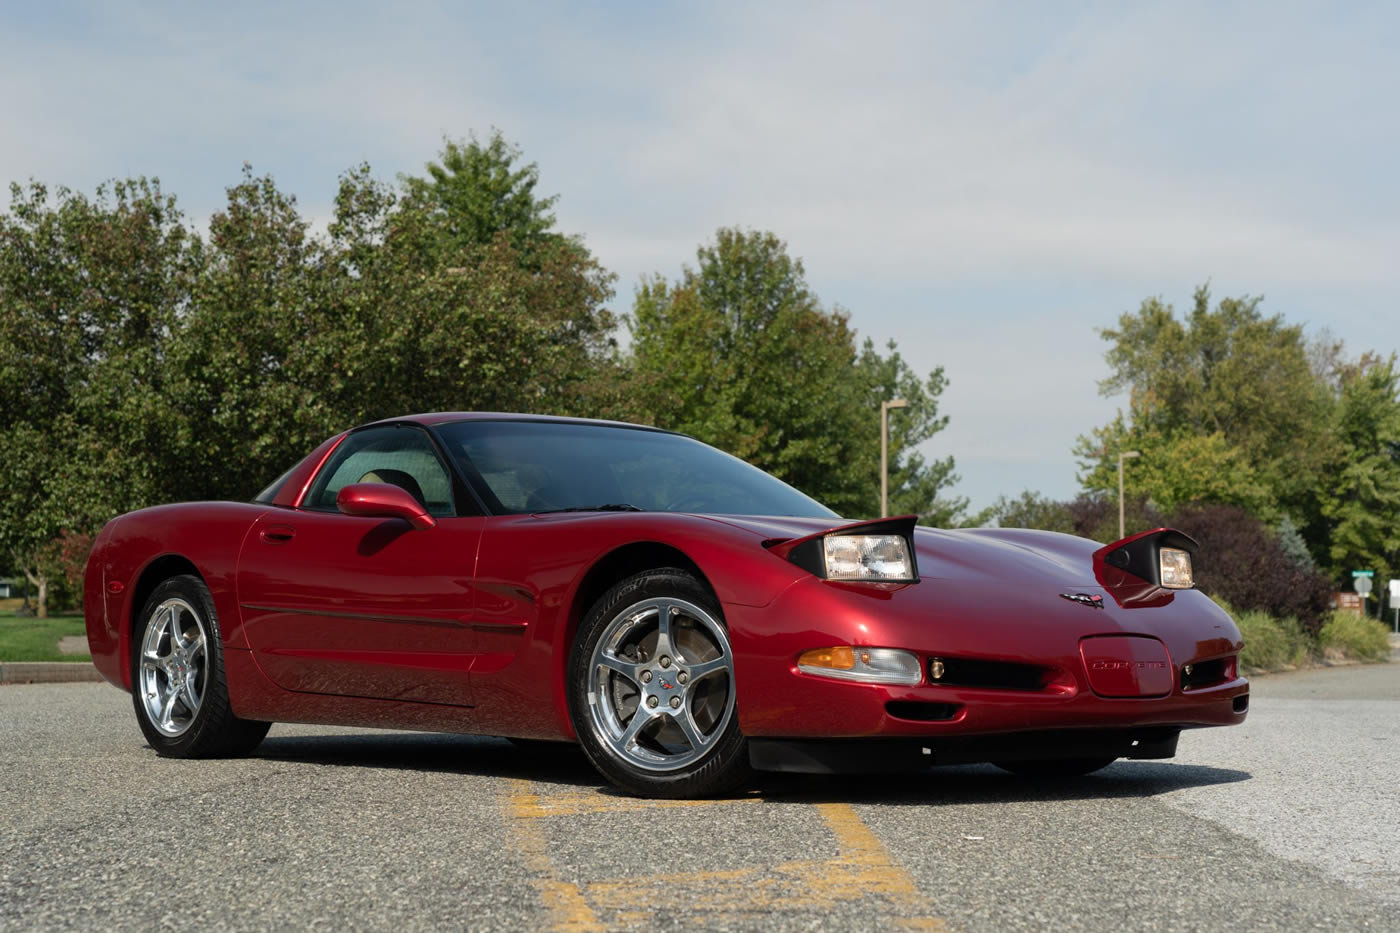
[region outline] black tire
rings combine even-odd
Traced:
[[[692,574],[674,567],[637,573],[613,586],[590,608],[581,625],[570,658],[567,687],[571,718],[581,746],[594,766],[615,786],[634,795],[655,798],[687,798],[713,796],[731,791],[750,776],[747,744],[739,728],[734,692],[733,657],[719,607],[707,589]],[[600,650],[632,653],[610,655],[635,666],[629,675],[601,665]],[[617,733],[631,731],[639,723],[631,741]],[[655,638],[647,630],[655,616]]]
[[[239,719],[233,714],[228,697],[217,614],[208,587],[197,576],[183,575],[167,579],[155,588],[137,618],[133,631],[131,659],[132,696],[138,722],[151,747],[162,756],[178,758],[199,758],[241,756],[253,750],[267,734],[271,723]],[[160,709],[171,700],[164,716]]]
[[[1116,761],[1117,757],[1100,757],[1098,758],[1085,758],[992,762],[996,767],[1020,776],[1042,778],[1065,778],[1081,776],[1101,770]]]

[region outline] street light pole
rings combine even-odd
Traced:
[[[881,496],[881,517],[888,517],[888,414],[891,409],[904,408],[908,405],[907,400],[901,399],[886,401],[881,402],[881,465],[880,474]]]
[[[1119,539],[1125,538],[1124,481],[1124,460],[1141,456],[1141,451],[1121,451],[1118,456],[1118,485]]]

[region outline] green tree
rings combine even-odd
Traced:
[[[540,178],[537,163],[521,164],[522,152],[495,129],[484,143],[471,134],[466,141],[445,140],[438,162],[427,163],[427,177],[403,176],[404,202],[410,209],[424,213],[440,234],[438,244],[446,254],[459,253],[463,248],[488,247],[504,234],[518,255],[532,259],[537,248],[570,239],[556,231],[552,209],[559,196],[537,196],[535,190]]]
[[[632,365],[641,404],[654,423],[689,433],[758,465],[847,515],[878,515],[879,404],[903,395],[911,404],[891,417],[891,505],[947,524],[959,520],[966,500],[940,498],[939,492],[956,480],[951,456],[927,464],[913,447],[941,430],[948,420],[938,412],[937,400],[946,382],[941,368],[920,379],[892,347],[882,356],[868,340],[858,352],[846,313],[825,309],[806,283],[802,262],[788,255],[785,244],[771,233],[721,228],[712,243],[698,248],[696,268],[686,267],[675,283],[658,276],[645,279],[638,287],[631,317]]]
[[[88,534],[129,504],[157,501],[175,464],[171,437],[176,425],[166,401],[170,372],[164,340],[188,310],[202,255],[198,238],[189,231],[173,201],[154,180],[136,179],[102,185],[93,200],[64,188],[51,195],[42,184],[11,185],[11,208],[0,217],[0,409],[7,427],[6,443],[0,446],[0,470],[6,477],[0,543],[38,589],[40,613],[47,611],[47,591],[54,569],[49,544],[63,533]]]
[[[1071,534],[1079,533],[1068,503],[1052,500],[1035,491],[1025,490],[1017,497],[1000,496],[991,508],[989,518],[997,527],[1035,529]]]
[[[179,445],[183,467],[171,480],[168,496],[175,499],[249,499],[316,443],[345,424],[326,388],[337,365],[325,335],[335,332],[338,323],[328,321],[326,290],[320,271],[327,260],[325,246],[311,235],[293,197],[279,190],[270,176],[256,177],[246,164],[241,182],[227,189],[226,206],[211,217],[205,262],[190,311],[173,330],[168,351],[171,374],[168,399],[179,416],[172,440]]]
[[[1340,449],[1327,483],[1319,488],[1320,509],[1329,530],[1328,562],[1335,578],[1355,568],[1375,570],[1379,579],[1388,579],[1400,570],[1400,481],[1400,378],[1394,355],[1385,361],[1368,356],[1341,375],[1336,427]]]
[[[1224,298],[1212,309],[1206,285],[1195,291],[1192,309],[1182,318],[1158,298],[1145,300],[1136,313],[1121,315],[1117,326],[1099,333],[1111,345],[1105,356],[1113,372],[1100,386],[1105,395],[1128,391],[1128,413],[1078,441],[1082,485],[1089,491],[1116,491],[1118,452],[1127,449],[1141,449],[1144,458],[1128,467],[1135,488],[1147,491],[1164,510],[1192,500],[1235,504],[1267,517],[1290,513],[1306,523],[1312,518],[1311,492],[1320,480],[1332,446],[1329,426],[1330,398],[1325,384],[1315,375],[1301,327],[1261,314],[1259,297]]]
[[[459,166],[467,155],[468,170],[440,172],[431,180],[405,178],[402,196],[373,181],[364,167],[343,177],[331,232],[330,287],[339,313],[352,323],[356,342],[339,350],[346,362],[343,390],[348,404],[366,418],[425,408],[496,410],[594,414],[609,390],[619,397],[615,317],[606,309],[614,279],[577,239],[550,230],[552,197],[528,203],[534,185],[535,167],[515,168],[518,152],[494,138],[491,146],[452,147],[443,156],[444,166]],[[469,186],[523,177],[529,181],[507,198],[493,192],[473,198]],[[478,209],[484,216],[462,216]]]

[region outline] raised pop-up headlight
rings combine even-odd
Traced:
[[[895,517],[851,523],[792,539],[767,541],[763,544],[775,555],[785,559],[814,575],[831,581],[881,583],[916,583],[919,579],[917,557],[913,545],[917,515]]]
[[[798,670],[810,674],[837,679],[886,684],[913,685],[920,683],[922,676],[920,661],[914,654],[899,649],[850,646],[836,646],[804,652],[798,659]]]
[[[901,534],[867,534],[863,535],[828,535],[822,539],[826,579],[850,581],[908,581],[915,577],[907,539]]]
[[[1191,556],[1188,551],[1176,548],[1162,547],[1159,552],[1160,568],[1160,585],[1166,588],[1179,589],[1188,589],[1194,586]]]

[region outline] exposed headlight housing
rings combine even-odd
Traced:
[[[1194,587],[1192,556],[1200,547],[1195,540],[1181,532],[1166,527],[1130,536],[1105,546],[1094,553],[1095,565],[1116,568],[1164,589],[1189,589]]]
[[[1177,589],[1188,589],[1194,586],[1194,580],[1190,553],[1183,549],[1164,547],[1159,550],[1160,572],[1160,585],[1166,588]]]
[[[910,515],[849,524],[795,539],[764,542],[770,551],[818,577],[834,581],[855,582],[914,583],[919,579],[913,540],[917,516]]]
[[[922,681],[921,663],[915,654],[900,649],[856,646],[836,646],[806,651],[798,659],[798,669],[805,673],[835,679],[882,684],[916,685]]]
[[[896,534],[832,534],[822,538],[825,578],[832,580],[888,581],[908,581],[915,578],[909,544],[904,536]]]

